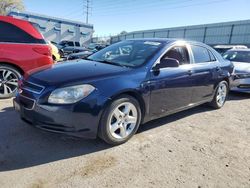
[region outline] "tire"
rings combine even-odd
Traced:
[[[5,99],[9,98],[14,97],[17,91],[18,85],[18,81],[21,77],[21,73],[15,68],[9,65],[4,65],[0,64],[0,99]]]
[[[98,136],[107,143],[111,145],[119,145],[124,143],[128,141],[137,131],[141,122],[141,111],[140,106],[137,100],[132,97],[127,95],[123,95],[116,99],[105,109],[102,117],[100,123],[98,131]]]
[[[221,81],[218,85],[215,92],[214,97],[211,103],[210,102],[210,106],[211,106],[216,109],[219,109],[223,107],[225,103],[228,96],[229,88],[228,83],[225,81]]]

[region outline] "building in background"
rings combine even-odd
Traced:
[[[119,35],[111,37],[111,44],[122,40],[136,38],[181,38],[186,39],[203,42],[211,46],[219,44],[239,44],[246,45],[250,47],[250,20],[245,20],[243,21],[239,21],[229,22],[210,24],[191,26],[181,27],[170,28],[158,29],[139,31],[131,32],[123,35]]]
[[[92,35],[94,31],[93,29],[93,25],[75,21],[58,18],[42,15],[33,13],[25,12],[12,11],[7,15],[12,16],[18,18],[27,20],[33,23],[36,27],[43,35],[48,41],[52,41],[58,43],[63,40],[68,40],[73,41],[80,42],[81,46],[83,44],[87,44],[91,42]]]

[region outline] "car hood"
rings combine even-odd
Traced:
[[[250,73],[250,63],[242,62],[232,62],[234,65],[236,73]]]
[[[86,81],[103,78],[108,77],[116,76],[121,74],[122,73],[130,70],[130,68],[113,65],[101,63],[93,61],[81,60],[76,61],[65,62],[54,65],[50,67],[44,67],[47,69],[43,70],[38,70],[37,72],[33,72],[29,77],[28,79],[51,85],[56,84],[65,84],[75,82],[79,82]]]

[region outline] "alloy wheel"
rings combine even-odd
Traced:
[[[224,104],[226,99],[227,93],[227,85],[225,83],[221,83],[218,87],[216,99],[218,106],[222,107]]]
[[[126,102],[119,105],[112,111],[108,121],[109,125],[109,131],[112,136],[114,138],[119,140],[127,138],[132,133],[136,126],[138,118],[138,113],[136,108],[133,103],[128,102]]]
[[[18,75],[12,71],[11,70],[3,69],[4,68],[0,69],[0,96],[5,96],[13,93],[17,90],[18,84]]]

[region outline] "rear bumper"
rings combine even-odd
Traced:
[[[18,95],[13,101],[14,107],[19,113],[22,120],[31,125],[35,127],[46,131],[84,138],[89,138],[91,139],[96,138],[99,122],[99,113],[91,113],[93,112],[97,112],[94,106],[90,108],[89,104],[83,103],[77,105],[77,108],[75,105],[59,106],[55,106],[43,105],[37,104],[34,99],[34,104],[28,105],[23,104],[25,100],[30,100],[31,104],[33,99],[26,99],[28,98],[23,99],[23,96]]]

